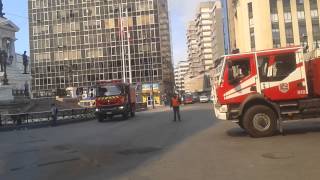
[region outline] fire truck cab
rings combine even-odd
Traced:
[[[320,94],[315,93],[319,90],[315,78],[320,82],[320,76],[316,77],[316,72],[320,71],[320,60],[315,58],[307,61],[302,47],[291,47],[289,48],[275,49],[246,53],[223,56],[215,62],[213,91],[214,97],[214,108],[215,114],[218,119],[236,121],[249,134],[254,137],[263,137],[273,135],[278,128],[282,132],[281,122],[286,120],[319,117],[320,107]],[[319,70],[316,70],[318,64]]]
[[[103,81],[97,82],[96,93],[96,110],[95,114],[97,119],[101,122],[107,117],[111,118],[115,115],[122,115],[123,118],[126,119],[131,115],[131,117],[135,116],[136,106],[136,92],[135,87],[127,83],[124,83],[120,81]]]

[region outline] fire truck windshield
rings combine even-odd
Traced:
[[[97,88],[97,95],[98,97],[105,96],[112,96],[121,95],[122,93],[122,87],[119,85],[105,85],[107,86],[102,86]]]
[[[218,82],[221,75],[221,71],[223,70],[223,66],[225,58],[226,57],[221,57],[215,61],[214,68],[214,82],[216,83]]]

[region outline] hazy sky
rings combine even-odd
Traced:
[[[169,4],[169,11],[171,26],[171,33],[173,56],[174,62],[176,63],[181,60],[186,60],[187,55],[186,38],[186,28],[187,22],[193,19],[195,15],[195,11],[198,4],[203,0],[168,0]],[[19,53],[23,53],[24,49],[29,51],[29,40],[28,15],[27,4],[28,0],[2,0],[4,5],[4,12],[6,13],[5,17],[9,18],[11,20],[20,27],[20,31],[17,33],[16,50]]]

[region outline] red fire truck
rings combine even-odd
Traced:
[[[126,119],[131,115],[131,117],[135,116],[136,104],[136,91],[134,87],[127,83],[123,83],[122,81],[101,81],[97,82],[96,93],[96,110],[95,115],[99,122],[103,121],[107,117],[111,118],[115,115],[122,115],[123,118]]]
[[[289,47],[291,48],[275,49],[246,53],[229,55],[222,57],[215,62],[213,94],[214,94],[214,106],[215,114],[218,119],[236,121],[241,128],[245,129],[247,133],[253,137],[262,137],[274,135],[277,130],[282,131],[282,122],[285,121],[320,117],[320,58],[316,54],[317,51],[313,51],[307,54],[303,52],[303,48],[299,47]]]

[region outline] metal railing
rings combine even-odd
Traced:
[[[56,124],[62,124],[75,122],[86,121],[95,119],[95,108],[80,108],[76,109],[70,109],[58,110],[57,119],[54,123],[51,111],[35,112],[26,113],[10,114],[0,114],[0,130],[8,130],[24,128],[33,127],[44,126]],[[143,111],[147,110],[147,103],[137,103],[136,111]]]
[[[0,130],[3,129],[14,129],[23,127],[27,127],[41,125],[49,125],[53,123],[53,119],[51,111],[47,111],[43,112],[34,112],[28,113],[10,114],[6,114],[0,115]],[[60,124],[80,121],[91,120],[95,118],[94,111],[94,109],[88,108],[85,108],[81,109],[71,109],[59,110],[57,116],[56,124]]]

